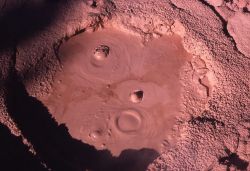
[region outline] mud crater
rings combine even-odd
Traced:
[[[109,149],[113,155],[119,155],[124,149],[137,149],[148,148],[153,149],[160,153],[170,146],[175,143],[175,139],[172,135],[172,129],[176,122],[176,118],[180,115],[184,101],[182,97],[183,91],[183,85],[181,81],[185,66],[191,65],[197,76],[197,70],[199,77],[195,78],[199,85],[204,88],[205,94],[209,95],[209,92],[206,81],[199,78],[207,73],[206,67],[196,67],[203,65],[202,61],[194,61],[192,56],[186,52],[181,42],[183,40],[178,36],[174,34],[170,36],[163,36],[159,38],[155,38],[146,43],[138,36],[112,28],[107,28],[93,32],[85,32],[73,37],[66,42],[62,44],[59,50],[59,56],[63,66],[63,71],[57,74],[56,79],[61,81],[55,81],[53,93],[44,102],[48,107],[58,123],[63,123],[67,126],[72,137],[79,139],[89,144],[93,145],[98,149]]]

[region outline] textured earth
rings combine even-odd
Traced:
[[[0,149],[0,170],[87,171],[160,171],[171,170],[204,171],[250,170],[250,73],[250,0],[144,0],[138,1],[124,0],[0,0]]]

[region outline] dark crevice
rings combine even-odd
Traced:
[[[189,122],[189,123],[194,124],[199,124],[199,123],[203,124],[207,123],[211,124],[215,129],[217,126],[218,125],[225,127],[223,126],[225,126],[224,122],[218,120],[214,118],[212,118],[205,116],[200,116],[196,117],[192,117],[190,121]]]
[[[97,3],[96,0],[93,0],[93,3],[91,5],[92,8],[96,8],[97,7]]]
[[[229,36],[232,40],[233,42],[234,40],[232,36],[231,36],[227,29],[227,22],[219,13],[215,8],[215,7],[211,5],[207,2],[204,0],[200,0],[200,2],[209,7],[215,14],[220,20],[222,22],[223,30],[223,31],[228,38]],[[234,44],[236,45],[235,41]]]
[[[53,48],[54,54],[56,58],[59,63],[61,68],[62,68],[62,62],[59,55],[59,49],[62,43],[66,40],[68,40],[68,37],[65,37],[59,40],[55,43],[53,44]]]
[[[171,7],[175,10],[175,9],[179,9],[174,3],[170,2]]]
[[[232,153],[230,150],[226,148],[225,151],[228,155],[229,156],[219,158],[219,163],[223,165],[226,165],[227,166],[227,170],[230,170],[230,167],[233,166],[237,168],[239,170],[246,171],[249,164],[250,163],[242,159],[240,159],[237,153]]]
[[[144,98],[143,97],[144,92],[140,90],[138,91],[136,91],[134,92],[136,96],[140,99]]]
[[[170,2],[169,3],[173,10],[177,10],[184,11],[184,9],[177,6],[170,0]],[[185,10],[185,12],[186,12],[186,11]]]
[[[70,37],[73,37],[86,31],[86,29],[84,27],[83,29],[79,29],[75,31],[75,33]],[[68,40],[68,39],[67,38],[67,40]]]
[[[242,11],[245,13],[250,13],[249,9],[247,7],[243,7]]]
[[[69,36],[65,35],[67,36],[63,37],[53,44],[53,49],[55,56],[61,67],[62,69],[62,62],[59,55],[59,51],[60,47],[64,42],[69,40],[71,38],[78,35],[79,34],[80,34],[86,31],[86,28],[81,28],[83,29],[77,29],[73,35]]]
[[[210,90],[208,85],[207,87],[207,85],[203,83],[201,78],[198,79],[198,80],[200,84],[204,87],[205,87],[206,91],[207,98],[208,97],[210,96]]]

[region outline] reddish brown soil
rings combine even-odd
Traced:
[[[55,171],[110,170],[138,171],[179,170],[250,170],[249,162],[250,158],[250,98],[249,94],[250,88],[249,74],[250,64],[250,2],[246,0],[139,0],[76,0],[72,1],[64,0],[55,1],[51,0],[0,0],[0,150],[0,170],[51,170]]]

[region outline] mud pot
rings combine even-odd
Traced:
[[[53,94],[46,100],[45,104],[49,107],[50,111],[59,123],[63,123],[67,126],[72,137],[83,141],[95,146],[98,149],[107,149],[111,151],[113,155],[118,156],[124,149],[137,149],[148,148],[153,149],[160,153],[170,146],[175,141],[172,135],[171,131],[175,123],[175,119],[179,114],[182,101],[181,99],[182,85],[180,81],[180,71],[185,63],[190,60],[191,56],[184,49],[181,43],[181,39],[178,35],[166,36],[156,38],[148,42],[144,42],[140,37],[124,32],[114,28],[106,28],[99,31],[82,33],[70,39],[60,47],[59,53],[63,66],[62,72],[57,75],[53,88]]]
[[[250,0],[240,0],[112,0],[0,0],[0,170],[13,171],[19,170],[32,171],[173,171],[177,170],[194,171],[250,171],[250,94]]]

